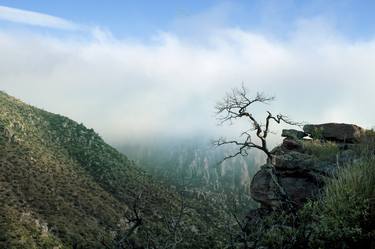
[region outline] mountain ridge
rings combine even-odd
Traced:
[[[169,240],[170,235],[163,220],[168,216],[172,220],[178,213],[180,196],[177,192],[169,189],[135,166],[128,158],[106,143],[95,131],[65,117],[42,110],[23,103],[19,100],[0,91],[0,197],[3,201],[0,205],[1,212],[0,221],[0,248],[115,248],[132,226],[133,209],[136,204],[143,219],[143,225],[131,240],[143,240],[150,233],[159,235],[154,238]],[[186,223],[205,229],[204,225],[200,223],[196,209],[204,206],[190,200]],[[191,234],[192,240],[197,240],[196,229],[192,229],[184,229],[186,235]],[[142,200],[136,199],[142,195]]]

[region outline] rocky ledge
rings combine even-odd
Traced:
[[[318,195],[324,183],[324,178],[332,176],[339,167],[357,159],[356,154],[356,148],[364,135],[365,130],[358,126],[350,124],[326,123],[327,124],[305,125],[301,131],[291,129],[282,131],[282,136],[285,137],[281,145],[273,149],[272,153],[273,157],[271,161],[261,167],[254,177],[251,183],[250,189],[252,198],[260,203],[263,209],[274,209],[286,204],[290,204],[295,207],[301,207],[306,201],[315,197]]]

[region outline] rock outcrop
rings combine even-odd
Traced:
[[[305,125],[303,128],[304,132],[310,134],[314,139],[314,136],[319,139],[321,138],[332,141],[339,142],[352,143],[356,143],[360,142],[363,137],[365,130],[358,126],[353,124],[335,123],[324,123],[326,124],[311,125],[313,124]]]
[[[286,137],[281,145],[272,150],[273,160],[262,167],[255,175],[251,183],[250,190],[253,199],[261,203],[262,207],[270,209],[279,207],[285,204],[286,202],[294,204],[295,207],[300,207],[308,200],[317,196],[324,184],[324,178],[333,175],[340,165],[350,162],[356,158],[354,150],[355,147],[362,137],[365,130],[355,125],[328,123],[330,124],[312,125],[305,125],[304,131],[290,130],[283,130],[282,136]],[[318,128],[322,136],[318,139],[304,139],[305,136],[314,134],[313,133]]]
[[[309,135],[306,132],[293,129],[283,129],[282,132],[281,136],[284,137],[294,139],[302,139],[304,137]]]

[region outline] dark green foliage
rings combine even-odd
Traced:
[[[140,170],[123,155],[107,144],[92,130],[64,117],[29,106],[5,94],[0,91],[0,201],[0,235],[0,248],[52,248],[57,245],[63,248],[115,248],[129,229],[130,224],[127,217],[131,216],[134,197],[142,193],[142,198],[138,204],[144,223],[131,238],[144,245],[151,235],[155,243],[165,243],[173,239],[167,225],[178,215],[180,195],[164,186]],[[177,232],[183,235],[183,240],[177,248],[204,248],[201,243],[219,248],[220,241],[225,241],[223,234],[208,226],[221,222],[220,215],[215,213],[216,207],[206,203],[209,201],[188,197],[186,201],[182,225]],[[211,217],[210,223],[205,223],[205,217]],[[28,217],[25,221],[22,217]]]
[[[1,92],[0,94],[0,248],[22,249],[73,248],[118,248],[120,241],[126,241],[126,245],[135,244],[150,248],[153,243],[159,249],[171,244],[173,248],[243,248],[245,240],[248,247],[283,248],[374,248],[375,224],[375,160],[373,156],[375,149],[375,134],[369,130],[357,154],[361,154],[361,159],[342,168],[333,179],[329,180],[319,200],[308,202],[299,212],[285,212],[281,210],[265,216],[256,223],[244,229],[238,221],[244,219],[247,202],[233,190],[233,201],[226,201],[223,195],[208,191],[201,194],[190,188],[174,190],[155,180],[137,167],[123,155],[107,144],[92,130],[66,118],[27,105]],[[334,143],[305,144],[304,150],[320,159],[334,160],[338,148]],[[124,238],[133,223],[129,222],[137,196],[142,196],[136,204],[143,223],[128,238]],[[183,201],[184,207],[178,227],[173,231],[173,225],[180,215],[180,206]]]
[[[25,213],[31,213],[34,218],[46,224],[52,234],[60,239],[66,245],[71,246],[75,244],[85,248],[102,248],[98,238],[112,240],[111,231],[118,232],[117,224],[127,208],[126,203],[120,202],[93,180],[93,175],[86,174],[84,170],[86,165],[70,154],[66,148],[80,140],[85,141],[84,137],[78,134],[79,128],[82,133],[86,132],[85,128],[65,118],[26,105],[17,100],[1,93],[0,98],[0,122],[3,128],[0,136],[4,142],[0,146],[0,162],[1,172],[0,177],[1,199],[5,200],[0,205],[9,213],[19,212],[21,216]],[[6,224],[12,221],[18,235],[29,240],[35,240],[33,235],[21,234],[28,229],[18,229],[17,225],[25,227],[23,223],[16,220],[17,216],[12,220],[2,221]],[[95,141],[97,146],[104,146],[104,142],[95,134]],[[3,243],[12,243],[20,239],[16,236],[14,237],[8,236],[9,241]],[[68,130],[72,129],[75,133],[70,134],[62,133],[64,129]],[[104,157],[109,157],[101,151],[92,151]],[[123,163],[125,167],[130,164],[125,159],[117,164]],[[3,225],[4,232],[13,225]],[[70,123],[71,127],[64,127],[64,122]],[[58,122],[60,120],[60,129],[53,129],[59,127]]]
[[[303,212],[310,212],[312,220],[316,221],[312,225],[311,246],[315,248],[323,247],[338,248],[353,248],[355,244],[359,247],[365,248],[366,243],[372,238],[374,241],[375,221],[375,211],[374,207],[375,203],[375,158],[369,158],[339,171],[337,178],[329,182],[325,190],[324,196],[320,202],[307,204]]]
[[[323,139],[323,128],[314,128],[314,130],[312,132],[311,137],[314,139],[319,140]]]
[[[264,218],[257,226],[249,229],[249,241],[256,242],[258,246],[264,246],[267,248],[283,248],[287,249],[298,248],[314,248],[318,249],[323,248],[372,248],[375,244],[375,157],[370,158],[364,158],[356,163],[343,168],[338,172],[336,177],[328,181],[321,199],[309,202],[301,209],[296,213],[292,212],[276,211]]]

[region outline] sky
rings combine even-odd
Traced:
[[[246,85],[250,96],[260,92],[277,97],[274,102],[265,106],[254,106],[254,111],[261,120],[266,110],[286,114],[295,121],[310,123],[337,122],[355,123],[369,129],[375,125],[375,97],[375,1],[304,1],[260,1],[197,1],[45,1],[0,0],[0,89],[31,104],[49,111],[65,115],[98,131],[107,141],[114,143],[171,136],[217,136],[221,134],[235,134],[247,124],[219,127],[214,115],[214,106],[231,88]]]

